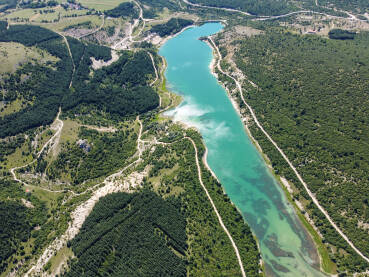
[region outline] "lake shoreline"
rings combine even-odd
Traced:
[[[176,91],[181,91],[181,95],[188,100],[176,111],[172,115],[173,121],[184,122],[191,126],[195,125],[203,138],[203,143],[211,155],[203,157],[203,161],[209,162],[221,181],[223,189],[231,199],[232,203],[243,216],[246,223],[252,227],[252,232],[257,239],[264,264],[265,272],[275,273],[281,270],[289,270],[289,276],[321,276],[319,269],[319,258],[316,252],[316,246],[305,229],[289,202],[275,175],[271,174],[271,170],[264,156],[260,156],[261,148],[255,150],[257,141],[253,138],[244,118],[236,100],[230,97],[230,91],[219,81],[216,70],[216,58],[213,47],[200,46],[204,43],[194,42],[217,33],[225,26],[218,21],[217,25],[202,25],[187,32],[162,49],[160,54],[168,61],[166,76]],[[293,260],[287,260],[277,252],[291,253]],[[258,224],[260,220],[265,221],[262,227]],[[225,134],[234,134],[229,137]]]
[[[321,235],[318,229],[314,223],[311,219],[308,214],[304,214],[300,202],[296,203],[293,200],[293,190],[284,176],[276,174],[269,158],[264,152],[259,143],[252,134],[248,124],[249,120],[253,120],[253,118],[242,115],[241,110],[237,102],[237,97],[233,96],[229,90],[223,82],[219,80],[218,72],[217,74],[216,70],[218,63],[219,58],[216,50],[212,44],[208,39],[200,39],[204,42],[212,49],[213,57],[209,65],[210,70],[212,75],[216,78],[219,84],[226,90],[227,96],[230,100],[233,106],[240,118],[244,126],[245,131],[253,144],[259,153],[262,157],[265,163],[271,174],[272,174],[283,191],[287,199],[289,204],[294,208],[296,214],[299,218],[306,232],[315,245],[319,260],[319,269],[324,273],[326,273],[322,266],[323,264],[323,258],[321,254],[318,250],[321,246],[316,240],[316,234],[322,239]]]

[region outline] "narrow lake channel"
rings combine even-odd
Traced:
[[[266,266],[267,276],[325,276],[319,270],[319,258],[312,240],[305,230],[276,180],[267,167],[261,155],[257,150],[246,133],[243,125],[224,89],[210,72],[209,65],[212,59],[212,49],[197,38],[214,34],[220,31],[224,27],[219,23],[207,23],[201,26],[188,29],[177,36],[167,41],[161,48],[159,53],[166,59],[168,66],[165,73],[168,83],[168,89],[183,96],[184,100],[182,104],[173,110],[167,112],[174,120],[183,122],[191,126],[195,126],[201,133],[208,150],[207,162],[220,181],[232,201],[239,209],[259,240],[262,256]]]

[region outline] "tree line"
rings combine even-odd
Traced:
[[[369,222],[369,206],[367,198],[369,191],[368,181],[369,161],[367,139],[369,135],[368,120],[369,116],[368,103],[369,79],[369,54],[368,50],[369,33],[363,32],[348,40],[328,40],[317,36],[297,35],[273,27],[263,35],[254,36],[237,42],[241,49],[236,53],[237,66],[258,85],[259,90],[244,82],[244,97],[253,108],[264,127],[291,160],[321,204],[329,213],[333,220],[365,255],[369,255],[367,231],[360,226],[360,222]],[[253,126],[251,130],[271,160],[275,171],[291,180],[298,189],[294,198],[309,202],[306,208],[323,235],[323,241],[343,250],[346,254],[336,251],[331,253],[331,257],[337,264],[340,271],[350,270],[359,272],[368,266],[334,230],[309,198],[304,189],[286,163],[257,127]]]

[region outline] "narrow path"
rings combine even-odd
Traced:
[[[93,196],[76,208],[71,215],[72,219],[65,233],[60,237],[54,240],[44,251],[35,264],[34,263],[24,276],[26,277],[31,276],[34,274],[40,274],[47,263],[58,251],[66,245],[67,241],[71,240],[77,235],[85,220],[101,197],[103,197],[111,193],[121,191],[129,191],[129,189],[122,184],[118,186],[113,182],[114,178],[118,177],[130,167],[142,161],[143,147],[145,143],[150,143],[164,145],[168,145],[172,143],[157,142],[156,137],[152,142],[142,140],[143,126],[138,115],[137,120],[140,126],[138,136],[136,150],[137,148],[138,159],[134,161],[119,171],[106,177],[103,182],[96,185],[79,194],[73,193],[73,195],[80,195],[92,190],[103,184],[105,185],[94,191]],[[202,181],[201,169],[198,157],[198,151],[195,142],[189,137],[183,137],[186,139],[190,140],[195,150],[195,156],[199,181],[209,200],[217,216],[219,222],[222,228],[229,238],[234,249],[239,263],[241,272],[243,277],[246,277],[241,258],[237,246],[228,230],[225,226],[221,217],[211,197]],[[38,154],[38,158],[41,154],[57,135],[57,134],[61,132],[62,124],[60,124],[60,128],[54,136],[47,142]],[[20,180],[18,180],[14,171],[18,168],[13,168],[11,172],[15,180],[24,184],[26,184]],[[60,110],[56,119],[59,120]],[[53,193],[57,191],[49,191]]]
[[[210,202],[221,226],[231,242],[232,246],[234,249],[240,268],[243,277],[246,277],[246,273],[245,273],[240,254],[236,244],[235,243],[230,233],[224,224],[222,219],[210,195],[208,191],[202,181],[201,168],[199,162],[198,155],[198,151],[195,142],[189,137],[185,137],[185,138],[190,140],[195,150],[195,154],[196,162],[198,173],[198,179]]]
[[[143,146],[144,142],[141,138],[142,136],[143,126],[141,120],[140,121],[139,116],[137,116],[137,120],[138,120],[140,126],[139,133],[137,141],[137,150],[139,154],[138,157],[139,157],[138,160],[141,160],[141,158],[143,150],[141,147],[141,143]]]
[[[66,38],[63,34],[59,33],[60,36],[62,36],[65,42],[70,56],[73,66],[72,74],[71,79],[69,86],[69,88],[71,88],[74,74],[76,69],[75,64],[69,44]]]
[[[133,24],[130,24],[129,22],[129,31],[128,36],[123,38],[122,40],[118,42],[114,45],[111,47],[115,50],[117,50],[119,46],[122,46],[125,42],[127,43],[123,46],[126,46],[127,49],[131,49],[130,48],[131,43],[136,42],[132,39],[140,35],[145,27],[145,20],[143,17],[143,11],[141,7],[137,1],[133,0],[132,2],[134,2],[138,7],[140,11],[139,13],[139,17],[136,19],[135,19]],[[133,37],[133,32],[135,28],[139,25],[140,20],[144,21],[143,22],[143,26],[139,32],[134,36]]]
[[[237,246],[233,239],[233,238],[223,222],[222,218],[217,209],[209,193],[202,180],[202,176],[201,169],[198,156],[198,152],[197,147],[195,143],[192,138],[186,136],[181,139],[178,140],[170,143],[160,142],[155,138],[154,139],[154,144],[159,145],[167,146],[177,142],[180,140],[184,139],[188,139],[192,144],[194,148],[195,152],[195,157],[198,174],[198,179],[210,202],[215,213],[222,228],[228,237],[231,242],[232,246],[233,247],[240,267],[241,272],[243,277],[246,277],[246,273],[245,273],[240,254]],[[212,171],[205,162],[204,164],[205,166],[217,180],[218,180],[214,173]],[[206,159],[207,151],[207,147],[203,158]],[[146,141],[140,140],[143,143],[148,141]]]
[[[222,10],[231,12],[235,12],[243,14],[243,15],[252,16],[251,14],[246,12],[235,9],[227,8],[215,7],[203,5],[197,4],[192,3],[187,0],[181,0],[188,5],[196,7],[212,9]]]
[[[273,16],[262,16],[252,19],[254,21],[263,21],[277,19],[287,17],[292,15],[309,13],[312,14],[323,15],[328,17],[331,18],[348,19],[344,17],[330,15],[326,13],[318,12],[307,10],[301,10],[299,11],[291,12],[286,14]]]
[[[221,73],[227,76],[232,79],[235,83],[237,87],[240,94],[242,100],[249,110],[255,122],[259,128],[282,156],[288,164],[304,187],[306,191],[311,198],[314,203],[318,208],[324,215],[331,225],[340,235],[351,247],[355,252],[367,262],[369,263],[369,258],[364,255],[361,251],[357,249],[354,245],[349,239],[340,229],[331,218],[328,213],[319,203],[314,194],[312,193],[303,179],[296,169],[282,150],[277,144],[265,130],[259,122],[252,108],[247,103],[244,98],[242,91],[242,88],[239,82],[233,77],[227,73],[223,71],[220,65],[220,61],[223,60],[219,49],[210,36],[209,39],[217,53],[218,57],[217,67]]]
[[[151,87],[158,79],[159,78],[157,68],[156,68],[154,59],[151,53],[149,52],[146,53],[149,55],[152,62],[153,67],[155,72],[156,77],[155,80],[153,80],[150,84]],[[158,105],[161,106],[161,105],[162,104]]]
[[[36,158],[29,163],[25,165],[17,167],[11,168],[10,171],[14,181],[21,183],[23,185],[33,187],[33,186],[28,184],[21,180],[17,178],[16,174],[16,170],[27,167],[28,166],[36,162],[37,160],[49,145],[60,136],[62,129],[64,125],[63,121],[59,119],[60,113],[61,113],[61,109],[60,108],[56,118],[54,122],[58,122],[57,129],[56,133],[47,141],[41,149],[36,155]],[[37,188],[50,192],[64,192],[62,191],[53,191],[45,188],[39,187]]]
[[[72,221],[70,222],[68,227],[64,234],[61,237],[57,238],[50,244],[46,248],[35,264],[30,268],[24,276],[26,277],[40,274],[47,263],[56,253],[66,245],[68,241],[74,238],[78,233],[86,219],[99,199],[107,195],[115,192],[124,191],[129,192],[130,187],[126,188],[125,184],[116,185],[112,180],[116,177],[119,177],[125,171],[133,165],[142,161],[141,155],[143,151],[142,146],[144,142],[141,138],[142,134],[143,126],[138,116],[137,119],[140,125],[136,147],[138,155],[138,159],[134,161],[119,171],[106,177],[103,182],[96,185],[79,194],[73,194],[76,195],[81,195],[103,184],[105,185],[97,189],[89,199],[78,206],[71,214]]]
[[[143,23],[143,25],[139,32],[134,36],[131,36],[130,39],[131,42],[137,42],[133,40],[133,39],[137,37],[141,34],[144,29],[146,25],[146,22],[143,16],[143,12],[142,8],[138,2],[134,0],[133,1],[138,7],[140,11],[139,14],[138,22],[137,26],[138,26],[140,19]]]
[[[310,13],[322,15],[332,18],[348,19],[344,17],[330,15],[325,13],[312,11],[308,10],[302,10],[298,11],[292,12],[285,14],[273,16],[260,16],[253,19],[251,20],[256,21],[260,21],[271,20],[286,17],[297,14]],[[187,0],[181,0],[188,5],[201,8],[215,9],[227,11],[231,12],[235,12],[248,16],[253,16],[252,14],[242,11],[236,9],[226,8],[216,7],[197,4],[192,3]],[[347,13],[350,17],[351,20],[366,22],[366,20],[362,20],[353,15],[348,13],[349,12],[341,11]],[[318,5],[318,0],[315,0],[315,3],[317,7]]]

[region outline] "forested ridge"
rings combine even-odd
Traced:
[[[236,60],[239,68],[254,82],[258,85],[258,89],[244,82],[244,98],[252,106],[265,129],[283,150],[295,166],[319,201],[340,228],[365,255],[369,255],[368,234],[363,224],[369,221],[368,188],[369,157],[368,153],[369,83],[369,53],[368,49],[369,35],[366,31],[356,35],[354,39],[346,40],[331,40],[314,36],[302,36],[276,29],[260,35],[238,41],[239,49]],[[297,186],[299,192],[293,196],[303,202],[323,236],[323,242],[327,242],[334,246],[331,255],[341,271],[349,270],[354,271],[364,270],[368,266],[345,242],[334,230],[313,204],[287,164],[255,125],[252,129],[253,134],[269,157],[277,174],[285,176]]]
[[[105,14],[106,15],[112,17],[119,17],[124,16],[128,17],[137,18],[138,16],[138,11],[134,3],[130,2],[124,2],[119,5],[119,6],[115,8],[104,12]]]
[[[174,34],[179,32],[184,28],[195,23],[191,20],[190,20],[179,18],[173,18],[163,24],[154,25],[150,30],[150,32],[152,32],[156,33],[162,37],[163,37]]]
[[[15,25],[6,30],[0,31],[0,41],[12,41],[21,43],[27,46],[36,46],[59,58],[55,66],[56,70],[46,66],[26,64],[6,81],[1,83],[2,89],[7,92],[2,96],[4,100],[11,101],[21,96],[27,100],[28,104],[24,109],[9,115],[0,118],[0,137],[4,137],[17,134],[42,125],[50,124],[54,119],[60,106],[65,111],[84,103],[95,104],[111,113],[117,113],[122,116],[145,112],[156,107],[158,103],[158,97],[155,91],[146,85],[154,72],[150,58],[146,52],[125,52],[116,64],[98,71],[90,78],[91,57],[98,59],[108,60],[112,58],[109,48],[88,43],[84,43],[72,38],[67,38],[77,70],[72,76],[73,64],[63,39],[57,34],[51,31],[37,26],[21,25]],[[72,77],[73,79],[73,88],[68,88]],[[20,77],[25,74],[29,76],[25,81]]]

